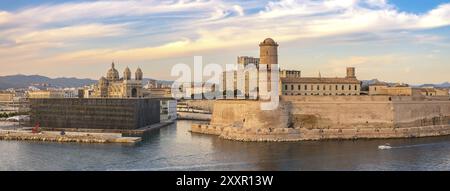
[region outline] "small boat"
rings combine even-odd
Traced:
[[[380,145],[379,144],[378,149],[382,150],[387,149],[391,149],[392,148],[389,143],[387,143],[383,145]]]

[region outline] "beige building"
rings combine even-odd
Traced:
[[[300,78],[301,76],[301,71],[297,70],[281,70],[280,73],[280,78]]]
[[[237,59],[237,63],[241,65],[247,66],[249,64],[253,64],[257,67],[259,67],[260,59],[258,58],[247,56],[239,56]]]
[[[431,87],[424,87],[422,88],[413,88],[413,95],[431,96],[437,96],[448,97],[449,95],[449,93],[447,89],[443,89]]]
[[[157,98],[172,98],[171,89],[170,87],[151,87],[153,88],[144,89],[144,97]]]
[[[380,82],[376,82],[376,83],[369,85],[369,95],[373,96],[380,95],[400,96],[412,96],[413,94],[413,88],[406,84],[398,84],[391,86],[388,85],[388,84]]]
[[[337,77],[332,78],[328,77],[296,77],[301,75],[298,73],[294,73],[281,78],[282,86],[282,95],[286,95],[311,96],[311,95],[316,96],[343,95],[341,96],[356,95],[360,95],[361,86],[361,82],[356,78],[355,73],[355,68],[349,67],[351,68],[347,68],[347,73],[346,77],[339,78]]]
[[[37,90],[39,91],[34,91],[28,92],[28,98],[32,99],[35,98],[63,98],[65,97],[65,93],[64,91],[50,90]]]
[[[379,95],[386,96],[386,95],[391,96],[445,96],[449,97],[449,93],[448,90],[431,87],[425,87],[415,88],[408,86],[410,85],[404,84],[388,85],[388,84],[380,82],[376,82],[376,83],[369,85],[369,95],[375,96]]]
[[[13,101],[15,94],[11,92],[0,92],[0,102],[9,102]]]
[[[114,62],[111,67],[107,73],[107,77],[101,77],[98,82],[98,84],[94,86],[94,92],[92,97],[96,97],[119,98],[136,98],[143,97],[143,86],[142,84],[143,74],[140,68],[136,70],[134,79],[131,78],[131,72],[128,67],[124,70],[123,74],[123,78],[120,78],[118,72],[115,68]]]

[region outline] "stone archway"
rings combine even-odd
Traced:
[[[131,93],[131,97],[137,97],[137,89],[136,88],[132,88]]]

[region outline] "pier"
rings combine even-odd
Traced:
[[[0,130],[0,140],[13,140],[36,141],[61,142],[87,143],[117,143],[132,144],[140,142],[143,139],[140,137],[123,137],[121,133],[97,133],[75,132],[65,132],[65,135],[61,135],[60,132],[54,131],[43,131],[38,133],[34,133],[30,130]]]

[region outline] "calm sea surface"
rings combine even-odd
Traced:
[[[228,141],[220,139],[215,136],[192,134],[188,132],[192,121],[178,121],[177,123],[159,130],[154,131],[145,141],[137,145],[101,144],[88,144],[0,141],[0,170],[450,170],[450,136],[443,137],[408,139],[370,140],[346,141],[328,141],[280,143],[252,143]],[[389,142],[393,148],[389,150],[378,150],[377,146]]]

